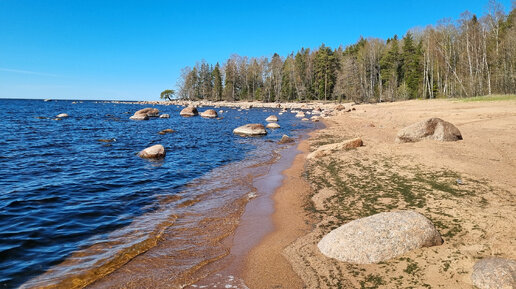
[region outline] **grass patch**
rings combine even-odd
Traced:
[[[514,94],[508,94],[504,95],[492,94],[494,95],[489,95],[473,97],[457,99],[453,99],[453,100],[463,102],[476,102],[495,101],[505,101],[516,100],[516,95]]]

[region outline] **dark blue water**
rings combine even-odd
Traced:
[[[257,149],[261,143],[279,140],[283,134],[297,135],[313,127],[313,123],[297,120],[293,114],[286,113],[280,117],[281,129],[269,130],[268,136],[246,140],[231,133],[234,128],[247,123],[264,123],[266,117],[280,111],[272,109],[255,109],[240,111],[224,108],[223,120],[179,117],[181,107],[155,105],[161,112],[170,114],[170,119],[155,118],[147,121],[133,121],[129,119],[133,112],[150,105],[120,104],[86,101],[74,104],[70,101],[14,100],[0,100],[0,107],[4,114],[0,121],[0,226],[0,288],[12,288],[60,263],[78,249],[93,245],[92,242],[103,242],[109,233],[128,225],[137,217],[156,210],[159,206],[158,200],[163,197],[172,196],[181,191],[186,184],[220,166],[242,160],[248,152]],[[139,151],[154,144],[162,144],[167,150],[166,159],[160,162],[151,162],[135,156]],[[175,129],[175,133],[163,135],[157,133],[166,128]],[[53,120],[58,113],[66,113],[70,116],[61,120]],[[113,139],[108,143],[99,141],[99,139]]]

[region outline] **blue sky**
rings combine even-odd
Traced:
[[[456,18],[466,10],[481,16],[484,12],[487,0],[454,1],[450,0],[424,1],[247,1],[158,1],[32,0],[0,0],[0,98],[40,98],[157,100],[161,91],[168,88],[174,88],[182,67],[194,65],[196,61],[203,59],[211,63],[222,62],[234,53],[250,56],[270,56],[276,52],[283,56],[302,47],[317,48],[322,42],[332,47],[353,44],[360,36],[386,38],[395,34],[402,35],[411,27],[431,25],[443,18]],[[510,8],[511,0],[501,0],[507,12]]]

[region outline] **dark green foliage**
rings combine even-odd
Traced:
[[[283,101],[306,101],[313,100],[332,101],[379,102],[387,100],[444,97],[467,97],[491,94],[508,94],[516,92],[516,79],[513,74],[516,69],[516,12],[514,8],[507,16],[502,6],[494,1],[489,1],[486,15],[480,18],[469,13],[463,13],[457,22],[443,22],[436,26],[429,26],[420,32],[415,33],[407,32],[401,41],[396,35],[386,41],[376,38],[360,38],[356,43],[335,50],[322,44],[318,49],[313,50],[302,48],[284,58],[275,52],[271,58],[250,58],[233,54],[222,67],[210,65],[203,61],[192,68],[183,69],[179,82],[178,96],[187,99],[206,99],[236,101],[240,100]]]

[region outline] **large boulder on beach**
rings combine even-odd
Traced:
[[[276,115],[272,115],[268,117],[265,119],[267,122],[276,122],[278,121],[278,117]]]
[[[196,107],[192,106],[189,106],[180,111],[180,116],[187,117],[192,117],[198,115],[198,112]]]
[[[200,116],[206,118],[217,118],[218,116],[217,112],[216,111],[212,109],[209,109],[205,111],[201,113],[200,112]]]
[[[158,144],[153,146],[152,146],[145,149],[139,152],[138,155],[139,157],[147,159],[162,159],[166,156],[166,152],[164,147],[162,145]]]
[[[322,238],[317,246],[322,253],[328,257],[336,259],[340,261],[358,264],[370,264],[388,260],[418,248],[441,245],[443,241],[439,233],[431,221],[424,216],[414,211],[398,211],[394,212],[386,212],[377,214],[364,218],[352,221],[332,231]]]
[[[462,136],[458,128],[452,124],[439,118],[430,118],[430,119],[416,123],[407,127],[406,127],[399,131],[396,138],[396,142],[401,143],[411,142],[415,142],[419,141],[423,139],[429,139],[441,141],[453,141],[462,140]]]
[[[322,157],[329,155],[336,151],[347,150],[360,147],[363,146],[363,142],[361,138],[353,138],[355,139],[350,139],[339,143],[335,143],[331,144],[323,145],[318,148],[313,152],[307,155],[307,159],[321,158]]]
[[[253,136],[266,135],[267,133],[266,129],[265,128],[262,124],[247,124],[243,126],[241,126],[233,130],[233,133],[238,135],[245,136]]]
[[[266,126],[266,128],[273,129],[281,128],[280,127],[280,125],[279,124],[275,122],[270,122],[272,123],[268,123]]]
[[[480,260],[474,265],[471,280],[475,286],[481,289],[508,288],[516,288],[516,261],[513,260],[495,257],[489,257]]]

